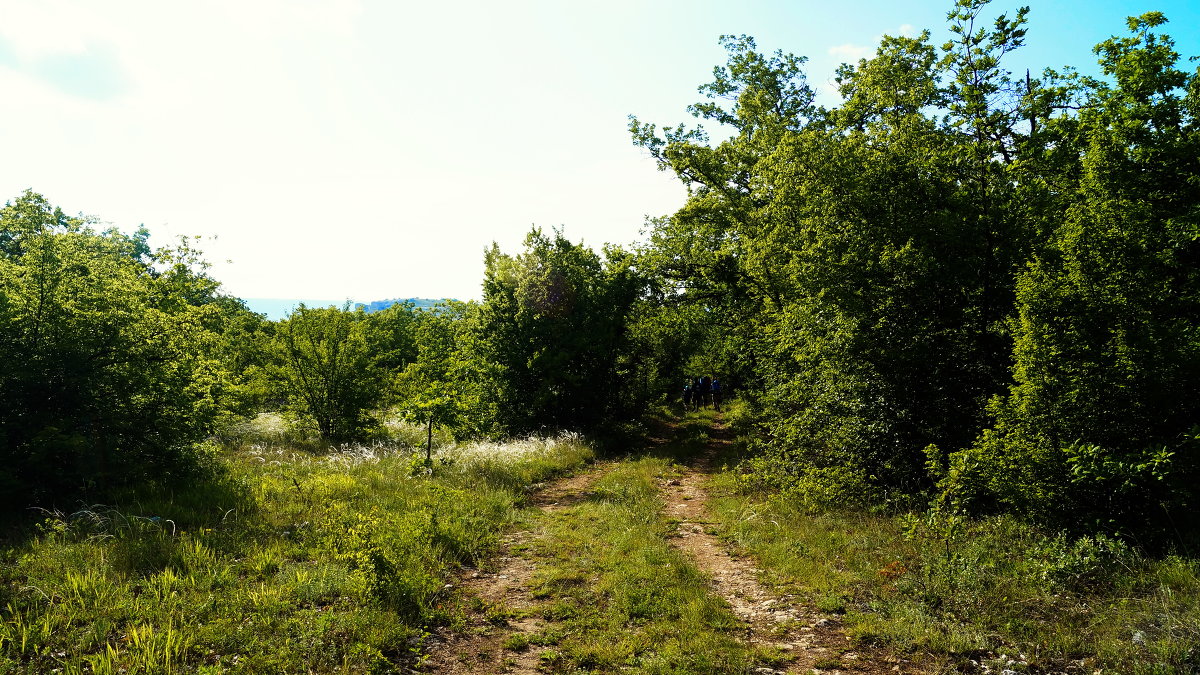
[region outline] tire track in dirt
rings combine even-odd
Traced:
[[[533,517],[530,527],[507,534],[502,538],[499,554],[478,569],[465,571],[460,578],[458,592],[463,601],[466,626],[443,627],[424,642],[427,656],[418,672],[452,675],[471,675],[491,673],[530,675],[539,673],[539,649],[533,646],[517,650],[505,648],[505,644],[517,637],[536,634],[552,625],[537,612],[541,603],[532,596],[532,586],[539,562],[525,553],[530,543],[543,535],[540,517]],[[612,467],[612,463],[605,462],[595,464],[583,472],[550,483],[530,495],[531,504],[546,515],[569,507],[586,498],[593,484]]]
[[[894,660],[855,651],[837,619],[824,615],[795,596],[776,594],[758,581],[760,571],[750,559],[737,557],[715,534],[707,509],[708,494],[704,485],[714,469],[714,459],[731,441],[729,430],[717,422],[712,430],[710,440],[703,452],[686,462],[682,475],[660,481],[666,516],[678,524],[673,544],[690,555],[699,569],[711,577],[714,592],[728,602],[735,613],[745,624],[745,639],[750,645],[776,648],[795,659],[784,669],[758,668],[755,673],[867,673],[873,675],[894,675],[902,670]]]

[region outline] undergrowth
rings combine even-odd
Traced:
[[[882,644],[901,652],[934,654],[952,672],[1115,672],[1137,674],[1200,673],[1200,562],[1185,556],[1150,557],[1124,542],[1102,536],[1077,538],[1038,529],[1013,517],[973,519],[933,511],[892,516],[873,514],[865,510],[810,509],[789,501],[749,491],[734,471],[716,476],[712,486],[721,496],[711,503],[726,537],[758,559],[772,581],[806,595],[823,610],[844,613],[849,632],[859,643]]]
[[[534,484],[589,462],[593,452],[576,437],[442,448],[432,468],[405,449],[382,445],[321,451],[294,451],[280,438],[223,451],[211,480],[185,490],[134,495],[117,505],[92,505],[72,513],[46,512],[29,535],[0,544],[0,673],[215,673],[219,672],[390,673],[417,664],[426,627],[447,622],[447,584],[457,566],[473,563],[493,550],[500,530],[516,518],[527,490]]]

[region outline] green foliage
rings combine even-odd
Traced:
[[[1109,39],[1096,48],[1106,80],[1049,72],[1016,77],[1005,63],[1025,43],[1027,9],[989,19],[986,0],[959,0],[948,15],[952,39],[938,50],[928,36],[882,38],[874,55],[837,70],[841,102],[829,109],[814,106],[799,56],[759,54],[751,38],[721,38],[730,55],[690,113],[729,132],[713,143],[703,127],[658,127],[632,119],[632,138],[689,186],[689,200],[676,214],[651,221],[650,241],[638,256],[653,289],[637,312],[635,343],[669,369],[682,360],[653,350],[670,313],[684,344],[735,376],[763,437],[749,482],[780,491],[803,507],[865,501],[905,506],[935,495],[941,504],[983,512],[1007,510],[1059,525],[1135,535],[1147,526],[1167,540],[1194,529],[1200,461],[1194,445],[1200,341],[1196,266],[1200,205],[1199,75],[1179,70],[1172,40],[1156,32],[1166,19],[1156,12],[1130,19],[1131,37]]]
[[[727,41],[734,80],[722,78],[704,90],[739,101],[733,111],[715,118],[734,126],[736,135],[711,149],[700,135],[652,139],[653,128],[635,124],[636,142],[661,151],[660,161],[694,186],[691,200],[677,215],[658,223],[652,242],[663,251],[661,273],[678,278],[695,300],[733,324],[741,361],[753,367],[750,396],[758,400],[776,445],[797,460],[823,469],[840,464],[865,473],[880,487],[912,491],[926,485],[919,449],[936,440],[967,444],[983,420],[979,398],[1000,388],[1006,361],[993,324],[1008,297],[1000,284],[1012,265],[1012,252],[996,245],[1008,223],[1001,207],[983,219],[971,186],[960,179],[973,160],[965,139],[925,116],[927,107],[945,102],[947,94],[938,84],[940,63],[925,37],[885,39],[876,58],[839,70],[845,105],[830,112],[805,105],[799,59],[778,55],[772,60],[753,54],[753,41]],[[695,171],[693,157],[729,158],[719,169]],[[785,90],[793,104],[764,110],[748,103],[776,99]],[[988,202],[1006,202],[1012,195],[989,186]],[[713,104],[700,104],[692,110],[716,115]],[[903,89],[902,99],[885,94]]]
[[[476,430],[472,424],[479,421],[471,413],[478,410],[478,365],[467,355],[468,337],[468,317],[477,310],[477,305],[453,302],[440,305],[418,316],[413,336],[416,346],[416,355],[399,374],[396,381],[397,398],[409,418],[428,426],[430,430],[436,425],[451,427],[459,435]]]
[[[376,421],[369,413],[386,402],[385,363],[390,361],[404,362],[404,347],[396,348],[396,332],[406,338],[402,328],[394,326],[397,310],[386,310],[370,317],[380,316],[382,326],[375,326],[363,309],[309,308],[302,304],[276,327],[271,368],[274,378],[292,410],[311,423],[322,440],[335,443],[362,439]]]
[[[639,292],[639,281],[628,256],[618,249],[607,250],[603,259],[585,246],[571,243],[557,231],[552,238],[535,229],[526,237],[524,253],[511,257],[494,247],[487,253],[482,305],[472,319],[469,353],[481,371],[479,392],[481,413],[495,429],[510,433],[522,433],[541,428],[590,429],[611,418],[616,408],[616,392],[619,387],[618,358],[625,346],[628,314]]]
[[[1112,39],[1097,47],[1104,70],[1117,84],[1091,83],[1090,105],[1078,114],[1078,145],[1084,148],[1076,200],[1053,234],[1048,250],[1034,258],[1018,280],[1015,315],[1011,321],[1014,336],[1015,382],[1008,397],[993,403],[997,421],[993,430],[957,461],[958,472],[946,487],[971,501],[989,501],[1029,511],[1048,521],[1131,534],[1150,522],[1160,530],[1193,529],[1200,463],[1195,438],[1200,350],[1195,331],[1200,314],[1200,279],[1195,270],[1200,210],[1200,135],[1196,117],[1186,115],[1189,75],[1177,69],[1171,41],[1151,30],[1164,21],[1160,15],[1150,14],[1129,21],[1134,37]]]
[[[186,244],[150,251],[145,230],[127,236],[113,229],[98,232],[82,219],[68,217],[37,194],[27,192],[0,210],[0,362],[0,483],[0,498],[9,508],[30,503],[69,503],[88,493],[97,497],[122,484],[167,482],[192,475],[197,467],[192,445],[210,431],[229,385],[220,360],[220,329],[232,316],[245,311],[238,302],[219,297],[217,283],[205,275],[197,253]]]

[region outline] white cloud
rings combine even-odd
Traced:
[[[870,46],[861,46],[850,43],[829,47],[828,52],[831,56],[837,57],[846,62],[856,62],[860,59],[869,58],[874,54],[875,48]]]
[[[88,6],[80,7],[76,4],[59,0],[14,0],[5,2],[0,10],[0,35],[21,61],[31,61],[48,55],[85,52],[96,36],[107,31],[105,18],[94,13]]]
[[[870,59],[875,55],[876,47],[858,45],[851,43],[846,43],[828,48],[828,54],[839,59],[845,63],[856,63],[861,59]],[[905,37],[915,37],[918,33],[912,24],[901,24],[897,29],[897,35]],[[880,35],[873,40],[872,44],[877,45],[884,36]]]

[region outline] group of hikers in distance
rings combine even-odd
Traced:
[[[685,382],[683,393],[684,410],[698,410],[711,404],[718,413],[721,409],[722,393],[720,381],[716,378],[707,376],[702,376],[689,379]]]

